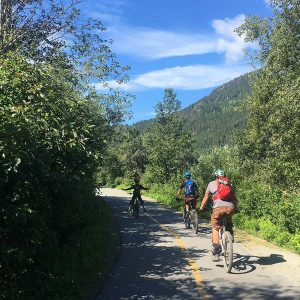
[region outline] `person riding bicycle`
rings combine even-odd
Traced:
[[[214,172],[215,180],[210,182],[208,185],[200,206],[200,211],[204,210],[210,196],[212,196],[212,203],[213,211],[211,216],[212,232],[212,260],[217,261],[221,252],[221,247],[219,241],[219,230],[221,226],[221,221],[223,216],[227,214],[226,230],[230,232],[233,237],[233,228],[232,217],[233,213],[237,210],[237,200],[235,192],[233,188],[230,184],[228,180],[225,176],[225,170],[219,169]]]
[[[143,187],[140,183],[139,185],[140,179],[137,175],[134,180],[135,184],[134,183],[131,187],[121,190],[133,190],[133,193],[132,198],[129,203],[129,207],[133,205],[134,199],[137,197],[143,208],[143,211],[147,211],[146,210],[144,206],[144,202],[141,197],[141,190],[149,190],[149,188]]]
[[[197,204],[198,195],[199,195],[197,184],[192,180],[191,179],[191,172],[187,171],[183,174],[185,179],[184,181],[180,186],[176,194],[176,199],[179,199],[179,195],[184,188],[185,197],[184,195],[184,202],[185,206],[184,213],[184,219],[188,210],[189,212],[189,202],[193,208],[191,209],[195,209]]]

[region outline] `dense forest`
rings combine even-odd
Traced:
[[[126,83],[128,67],[119,64],[107,41],[100,34],[105,30],[101,23],[83,17],[73,1],[5,1],[1,11],[0,34],[0,196],[0,296],[5,299],[82,299],[92,283],[102,276],[107,265],[106,253],[114,251],[112,239],[108,238],[112,217],[106,205],[95,196],[94,189],[101,184],[120,186],[129,184],[136,174],[140,175],[143,183],[150,188],[149,194],[168,205],[175,207],[175,193],[185,170],[190,169],[202,192],[209,181],[215,168],[224,168],[229,178],[236,182],[240,213],[234,216],[235,225],[255,233],[271,241],[300,253],[300,154],[299,150],[300,138],[300,67],[299,24],[300,4],[298,0],[269,0],[274,15],[270,18],[248,17],[236,31],[248,41],[257,43],[258,48],[250,55],[259,67],[257,71],[243,76],[223,85],[184,110],[173,88],[162,90],[162,98],[155,106],[156,116],[154,120],[131,126],[121,125],[127,115],[129,96],[111,88],[101,93],[90,83],[96,80],[106,86],[111,79]]]

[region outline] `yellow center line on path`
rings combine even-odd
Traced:
[[[176,242],[179,247],[181,248],[185,255],[188,259],[188,263],[192,270],[192,272],[193,276],[198,288],[198,291],[201,297],[200,299],[204,299],[206,300],[210,299],[208,295],[201,275],[196,262],[191,256],[188,252],[187,248],[184,243],[182,239],[171,229],[167,226],[163,224],[162,224],[154,218],[148,214],[147,215],[152,221],[156,223],[164,230],[168,232],[175,237]]]

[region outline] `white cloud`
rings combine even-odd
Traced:
[[[137,56],[148,59],[157,59],[169,57],[182,56],[196,54],[203,54],[213,52],[215,47],[215,43],[214,40],[206,36],[198,34],[180,33],[171,32],[159,30],[154,30],[146,28],[131,28],[124,26],[116,28],[111,28],[111,32],[113,35],[114,42],[113,46],[117,53]]]
[[[245,15],[239,15],[232,19],[227,18],[223,20],[212,20],[212,26],[214,33],[210,32],[205,35],[200,33],[157,30],[141,27],[130,27],[123,25],[120,19],[114,21],[109,28],[109,34],[114,41],[112,46],[114,51],[119,54],[129,55],[146,59],[153,60],[170,57],[193,55],[200,55],[210,53],[217,53],[224,54],[226,63],[233,63],[241,60],[244,55],[243,49],[247,47],[253,47],[253,44],[245,43],[242,37],[240,37],[233,31],[244,22]]]
[[[223,20],[214,20],[212,24],[214,29],[216,33],[219,37],[216,42],[217,47],[216,48],[218,52],[224,53],[227,62],[232,63],[242,60],[244,56],[244,49],[247,47],[253,48],[256,46],[252,43],[245,43],[244,38],[239,36],[235,33],[235,29],[243,23],[245,19],[245,15],[239,15],[232,19],[227,18]]]
[[[190,65],[192,66],[179,67],[179,66],[150,72],[142,74],[131,80],[128,84],[122,85],[118,85],[114,82],[110,82],[109,85],[114,87],[118,87],[121,89],[129,91],[130,90],[135,92],[148,89],[159,89],[172,88],[180,90],[198,90],[218,86],[249,71],[250,71],[249,66],[245,65],[239,65],[235,66],[225,65],[214,66],[206,65]],[[95,86],[99,90],[105,89],[99,84]]]

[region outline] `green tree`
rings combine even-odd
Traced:
[[[297,0],[270,1],[274,11],[274,17],[263,20],[257,17],[247,18],[244,25],[239,28],[238,32],[245,35],[247,41],[258,41],[261,50],[256,53],[256,58],[261,62],[262,66],[254,79],[254,83],[252,87],[252,94],[248,97],[249,117],[248,126],[245,134],[240,143],[240,153],[242,158],[250,160],[267,183],[279,185],[294,190],[299,189],[299,185],[300,167],[300,154],[299,150],[300,134],[300,124],[299,120],[300,110],[299,96],[300,80],[300,55],[299,38],[300,26],[299,22],[300,4]],[[252,165],[245,160],[247,165]]]
[[[164,95],[163,100],[158,102],[155,108],[156,114],[155,124],[151,130],[144,135],[144,142],[148,157],[147,176],[150,182],[168,182],[173,178],[180,174],[193,162],[194,158],[192,146],[192,139],[190,134],[183,131],[183,125],[181,120],[178,115],[178,112],[180,108],[180,102],[176,97],[176,93],[171,89],[166,89]]]
[[[130,95],[117,89],[109,87],[108,82],[114,81],[120,84],[128,80],[126,73],[129,67],[120,65],[110,47],[111,41],[103,38],[103,33],[106,29],[100,21],[82,16],[78,6],[81,0],[32,0],[28,1],[14,0],[0,0],[0,56],[17,50],[30,61],[37,63],[48,63],[66,71],[65,79],[70,81],[92,98],[96,99],[111,122],[118,123],[126,118]],[[106,88],[106,93],[99,93],[95,87],[95,83]]]

